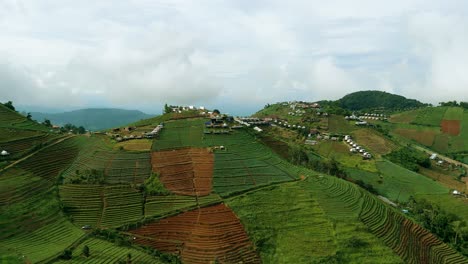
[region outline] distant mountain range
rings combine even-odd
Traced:
[[[111,108],[91,108],[87,109],[83,109],[60,113],[50,113],[32,112],[31,114],[33,119],[42,122],[46,119],[50,120],[53,125],[63,125],[69,123],[78,126],[82,126],[91,131],[107,129],[122,126],[144,119],[149,118],[153,116],[137,110],[113,109]]]

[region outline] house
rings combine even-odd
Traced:
[[[258,132],[262,132],[263,130],[256,126],[255,125],[254,130]]]
[[[458,190],[453,190],[452,194],[455,195],[461,195],[461,192],[457,191]]]
[[[355,125],[360,126],[367,125],[367,122],[365,121],[357,121],[359,122],[355,122]]]
[[[437,153],[436,155],[435,153],[431,155],[430,158],[431,160],[435,160],[437,157]]]
[[[2,156],[7,156],[11,154],[6,151],[7,150],[2,150],[0,154]]]
[[[319,143],[315,140],[309,140],[309,139],[305,141],[305,144],[308,145],[315,145]]]
[[[311,136],[319,134],[319,131],[316,129],[310,129],[309,133]]]

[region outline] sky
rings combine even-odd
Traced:
[[[282,1],[268,0],[198,1],[116,0],[56,0],[0,0],[0,102],[9,101],[28,109],[67,110],[90,107],[111,107],[142,110],[149,113],[160,113],[164,103],[202,106],[235,114],[250,114],[262,108],[265,104],[291,100],[313,101],[338,99],[349,93],[361,90],[381,90],[435,104],[449,100],[468,101],[468,0],[326,0]]]

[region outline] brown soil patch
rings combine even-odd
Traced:
[[[176,194],[195,196],[205,196],[210,194],[212,190],[212,183],[214,163],[214,154],[207,149],[199,148],[186,148],[184,149],[159,151],[159,152],[152,152],[152,171],[160,174],[161,181],[167,189]]]
[[[407,138],[412,139],[426,146],[432,146],[436,135],[437,135],[437,132],[429,130],[421,131],[420,131],[413,129],[407,129],[399,128],[394,130],[395,133]]]
[[[460,133],[460,121],[458,120],[442,120],[441,125],[441,129],[443,133],[448,134],[455,136],[459,135]]]
[[[166,253],[179,254],[183,263],[213,263],[217,261],[220,263],[261,263],[260,258],[253,249],[253,245],[250,241],[242,225],[231,209],[223,204],[219,204],[214,206],[193,210],[146,225],[130,232],[136,236],[135,242],[139,244],[152,247]]]
[[[370,149],[374,154],[384,155],[389,153],[398,148],[394,143],[384,137],[377,134],[369,129],[361,129],[352,133],[357,143],[365,147]]]

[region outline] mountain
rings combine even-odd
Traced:
[[[41,122],[45,119],[49,119],[54,124],[59,125],[63,125],[67,123],[70,123],[76,126],[82,126],[90,130],[101,130],[121,126],[143,119],[153,117],[149,115],[137,110],[114,109],[100,108],[90,108],[60,113],[49,113],[31,112],[32,118],[40,122]]]
[[[415,108],[427,105],[414,99],[408,99],[402,96],[385,92],[379,91],[361,91],[353,93],[349,94],[338,100],[339,105],[343,108],[351,110],[358,110],[378,108],[393,109],[398,109]]]

